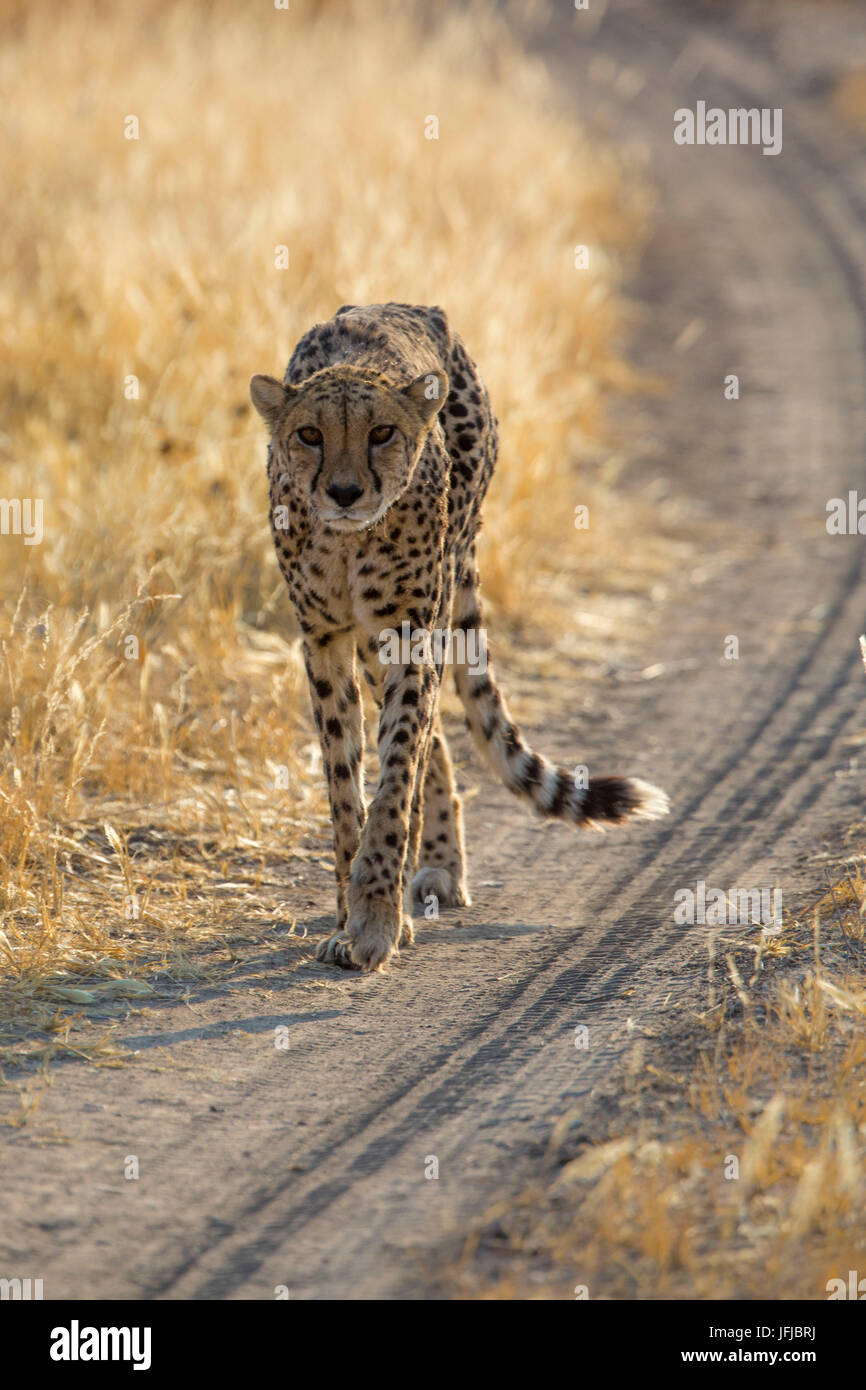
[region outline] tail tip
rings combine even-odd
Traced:
[[[635,797],[635,805],[631,812],[630,818],[634,819],[651,820],[661,819],[669,813],[670,807],[670,800],[667,794],[660,788],[639,778],[629,778],[629,785]]]

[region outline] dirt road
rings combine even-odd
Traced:
[[[154,1007],[120,1034],[138,1060],[117,1072],[67,1064],[43,1097],[38,1125],[6,1135],[0,1269],[44,1278],[46,1298],[271,1298],[280,1284],[296,1299],[421,1297],[433,1291],[437,1242],[517,1183],[563,1109],[602,1104],[629,1047],[629,1019],[656,1028],[690,1000],[705,930],[673,923],[674,893],[701,880],[724,888],[774,886],[830,825],[862,805],[863,779],[844,740],[866,725],[866,688],[856,642],[866,623],[863,538],[826,534],[827,499],[865,489],[866,156],[828,113],[825,81],[866,37],[866,17],[830,6],[817,38],[814,15],[786,5],[783,21],[751,26],[731,7],[616,2],[586,35],[567,5],[538,45],[581,111],[616,139],[643,146],[661,195],[656,228],[634,295],[648,305],[637,340],[639,359],[671,378],[670,396],[641,407],[633,422],[644,448],[638,477],[665,476],[695,517],[717,524],[718,539],[661,614],[637,668],[590,692],[550,689],[551,718],[529,732],[540,749],[575,764],[648,776],[670,792],[674,812],[660,826],[592,838],[537,824],[488,781],[467,808],[474,907],[419,926],[417,945],[383,978],[279,971],[279,956],[245,958],[232,985]],[[784,108],[783,151],[675,145],[672,112],[701,100],[720,107]],[[313,868],[296,893],[322,905],[304,918],[314,935],[326,930],[331,884]],[[138,1156],[140,1179],[124,1181],[125,1156]],[[740,399],[725,400],[724,379],[739,377]],[[738,637],[739,659],[724,660],[726,637]],[[575,1049],[576,1026],[589,1028],[589,1049]],[[288,1026],[288,1051],[274,1047],[277,1026]],[[622,678],[659,664],[656,679]]]

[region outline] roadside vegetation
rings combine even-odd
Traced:
[[[0,310],[7,356],[0,451],[3,499],[41,508],[41,535],[0,534],[0,1052],[46,1058],[70,1048],[70,1020],[96,1004],[142,998],[164,978],[193,980],[229,961],[238,942],[272,936],[310,956],[280,907],[287,876],[329,861],[328,825],[296,634],[266,525],[263,436],[246,396],[252,371],[280,373],[298,336],[343,303],[392,299],[443,304],[481,364],[502,423],[502,459],[487,510],[481,558],[492,627],[503,637],[521,626],[588,667],[626,635],[635,600],[670,570],[674,548],[660,537],[659,510],[621,490],[624,457],[608,436],[607,401],[637,385],[623,352],[629,316],[619,287],[642,242],[652,201],[644,181],[583,131],[491,6],[437,16],[385,3],[293,3],[289,10],[193,0],[151,4],[12,0],[0,21],[7,187]],[[74,1051],[112,1062],[105,1032]],[[575,506],[590,507],[590,529],[575,530]]]
[[[458,1297],[568,1299],[826,1299],[854,1270],[866,1277],[866,1167],[863,1156],[866,1132],[866,855],[841,851],[817,902],[787,920],[777,934],[765,936],[762,929],[727,928],[709,937],[704,1006],[697,1015],[656,1019],[651,1029],[636,1027],[625,1085],[595,1117],[565,1115],[551,1138],[549,1152],[534,1181],[519,1197],[485,1214],[447,1278]]]

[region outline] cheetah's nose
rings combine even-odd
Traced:
[[[363,489],[355,484],[344,486],[333,484],[327,488],[327,495],[333,499],[339,507],[348,508],[362,495]]]

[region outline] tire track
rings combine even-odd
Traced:
[[[614,994],[682,945],[681,931],[660,930],[652,907],[670,903],[672,887],[698,862],[705,865],[762,847],[785,833],[814,799],[814,786],[797,790],[827,759],[839,734],[857,714],[859,702],[851,677],[858,657],[850,633],[863,629],[858,594],[866,566],[859,544],[836,584],[824,626],[783,673],[778,671],[763,707],[740,737],[698,775],[684,768],[685,801],[661,831],[647,840],[621,871],[590,892],[586,903],[591,914],[616,901],[617,914],[577,961],[563,965],[563,956],[589,940],[586,928],[558,931],[553,944],[539,954],[536,972],[513,987],[499,1006],[481,1015],[383,1102],[350,1119],[335,1140],[315,1152],[316,1174],[308,1180],[287,1179],[234,1214],[242,1233],[231,1232],[177,1264],[150,1291],[151,1296],[219,1298],[242,1288],[267,1257],[321,1217],[369,1173],[400,1155],[421,1124],[457,1117],[495,1078],[500,1087],[523,1068],[533,1040],[562,1026],[564,1000],[611,1009]],[[796,219],[816,230],[846,287],[862,345],[866,340],[866,296],[859,266],[813,194],[821,179],[821,147],[803,134],[804,112],[791,124],[786,108],[786,140],[797,148],[800,162],[767,161],[766,180],[785,195]],[[611,14],[606,42],[624,55],[653,53],[657,73],[669,71],[672,59],[698,27],[670,19],[669,11],[654,9],[651,26],[637,10]],[[722,105],[765,105],[764,94],[731,79],[724,70],[702,76],[701,90]],[[863,245],[863,207],[841,176],[837,187],[850,245]],[[725,798],[708,824],[697,817],[721,789]],[[611,1066],[619,1054],[611,1047],[598,1054],[595,1068]],[[825,713],[832,717],[809,743],[805,737]],[[630,918],[637,904],[645,906],[641,921]],[[657,862],[672,848],[674,855],[660,870]],[[657,35],[660,26],[667,37],[660,46]]]

